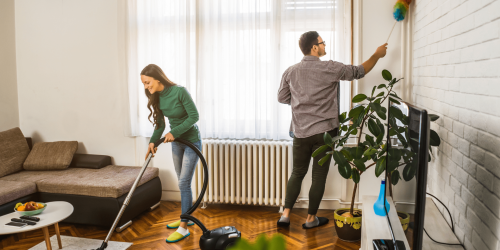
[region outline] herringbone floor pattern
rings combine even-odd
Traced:
[[[341,241],[336,234],[333,222],[333,211],[327,210],[320,210],[318,216],[330,218],[330,223],[319,228],[304,230],[301,226],[307,215],[307,209],[294,209],[291,219],[292,223],[289,229],[277,228],[276,222],[279,217],[278,208],[271,207],[226,205],[209,205],[207,209],[198,209],[193,215],[203,222],[209,230],[223,226],[232,225],[242,232],[242,237],[252,241],[260,234],[264,233],[269,236],[275,233],[280,233],[285,236],[287,243],[287,249],[335,249],[340,250],[351,249],[360,249],[360,243],[349,243]],[[132,225],[120,233],[114,233],[111,240],[118,241],[132,242],[133,246],[129,250],[164,249],[199,249],[198,242],[202,232],[196,225],[190,226],[191,236],[177,243],[166,243],[165,239],[176,230],[165,228],[168,223],[178,220],[181,211],[180,202],[162,201],[160,207],[152,211],[145,212],[134,219]],[[43,241],[43,234],[42,229],[30,232],[17,234],[0,238],[0,249],[10,250],[19,249],[28,249]],[[107,236],[108,228],[63,223],[59,223],[61,235],[98,239],[102,240]],[[55,234],[53,225],[50,229],[50,236]]]

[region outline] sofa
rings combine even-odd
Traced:
[[[111,157],[103,155],[75,154],[77,142],[55,142],[51,144],[32,144],[31,139],[24,136],[19,128],[14,128],[0,133],[0,216],[12,212],[16,204],[31,201],[43,202],[64,201],[71,203],[74,208],[74,213],[63,222],[111,227],[128,193],[139,173],[141,168],[132,166],[119,166],[111,164]],[[159,172],[158,168],[148,167],[140,181],[117,227],[117,231],[121,231],[130,225],[133,218],[143,212],[158,206],[161,198],[161,182],[158,176]],[[59,155],[60,150],[66,152],[64,156]],[[35,168],[36,164],[43,167]]]

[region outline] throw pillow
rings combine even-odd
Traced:
[[[23,170],[23,163],[27,157],[30,151],[28,144],[20,128],[17,127],[12,129],[0,132],[0,177],[1,177]]]
[[[62,170],[68,168],[72,160],[73,156],[76,151],[78,147],[78,141],[59,141],[57,142],[47,142],[35,143],[32,150],[25,161],[23,166],[25,170]]]

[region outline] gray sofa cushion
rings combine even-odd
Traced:
[[[8,175],[23,170],[23,163],[27,157],[30,152],[27,142],[25,138],[20,129],[16,127],[12,129],[0,132],[0,177]]]
[[[60,176],[55,176],[51,178],[46,178],[36,181],[37,187],[39,192],[80,195],[100,197],[106,197],[117,198],[130,191],[131,188],[140,171],[141,167],[134,167],[110,165],[100,169],[71,168],[61,171],[56,171],[65,173]],[[146,170],[139,183],[139,186],[158,176],[159,172],[159,168],[149,167]]]
[[[78,141],[59,141],[57,142],[46,142],[36,143],[27,158],[23,165],[25,170],[60,170],[68,168],[78,147]]]
[[[37,192],[36,184],[33,182],[10,181],[9,181],[0,180],[0,205],[2,205],[17,199],[33,193]],[[11,208],[14,209],[14,207]]]

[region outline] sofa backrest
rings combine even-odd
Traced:
[[[28,144],[20,128],[17,127],[12,129],[0,132],[0,177],[14,173],[23,170],[23,164],[28,155],[30,151]]]

